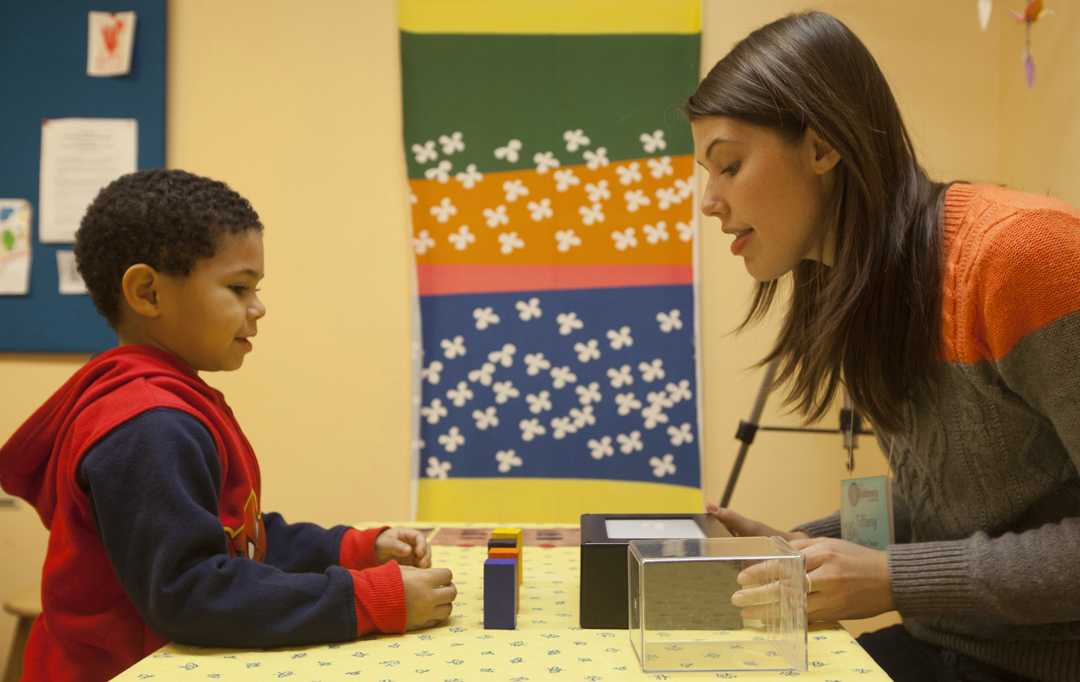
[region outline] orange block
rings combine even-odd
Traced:
[[[493,547],[488,550],[488,558],[495,559],[512,559],[517,560],[518,574],[518,585],[522,584],[522,570],[521,551],[517,548],[505,548]]]

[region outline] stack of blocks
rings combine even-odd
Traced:
[[[519,608],[519,588],[523,579],[522,529],[499,528],[493,531],[488,542],[488,556],[484,565],[484,629],[516,629],[516,619]]]

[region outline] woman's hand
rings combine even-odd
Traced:
[[[431,568],[431,550],[423,533],[417,529],[397,527],[388,529],[379,534],[375,543],[375,553],[380,566],[393,558],[400,565],[421,568]]]
[[[831,538],[793,539],[791,545],[806,556],[806,569],[812,591],[807,595],[808,621],[866,618],[895,609],[888,569],[888,556],[886,551],[869,549],[853,543]],[[742,614],[744,618],[764,618],[767,608],[764,604],[778,599],[778,587],[776,583],[762,584],[770,573],[767,561],[741,571],[737,579],[740,585],[748,586],[732,595],[732,604],[743,607]]]
[[[728,508],[721,508],[709,503],[706,507],[706,511],[714,516],[736,537],[753,536],[778,536],[790,542],[796,539],[804,539],[810,537],[805,533],[800,531],[796,532],[785,532],[771,527],[765,524],[742,516]]]

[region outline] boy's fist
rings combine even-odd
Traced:
[[[452,604],[457,594],[456,586],[452,583],[452,572],[445,568],[432,568],[422,569],[411,566],[401,565],[400,569],[404,586],[407,615],[406,629],[409,631],[431,627],[448,618],[452,611]]]
[[[385,530],[377,538],[375,544],[375,553],[380,566],[393,558],[402,566],[410,566],[427,569],[431,567],[431,551],[423,533],[416,529],[398,527]]]

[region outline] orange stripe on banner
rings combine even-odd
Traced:
[[[693,269],[691,265],[495,265],[421,264],[417,266],[418,286],[420,296],[475,293],[553,290],[668,285],[684,285],[693,283]]]
[[[603,155],[594,160],[595,169],[585,165],[480,174],[471,166],[458,170],[446,159],[444,168],[429,168],[430,179],[410,180],[415,251],[418,264],[692,264],[693,161],[690,155],[610,162]]]

